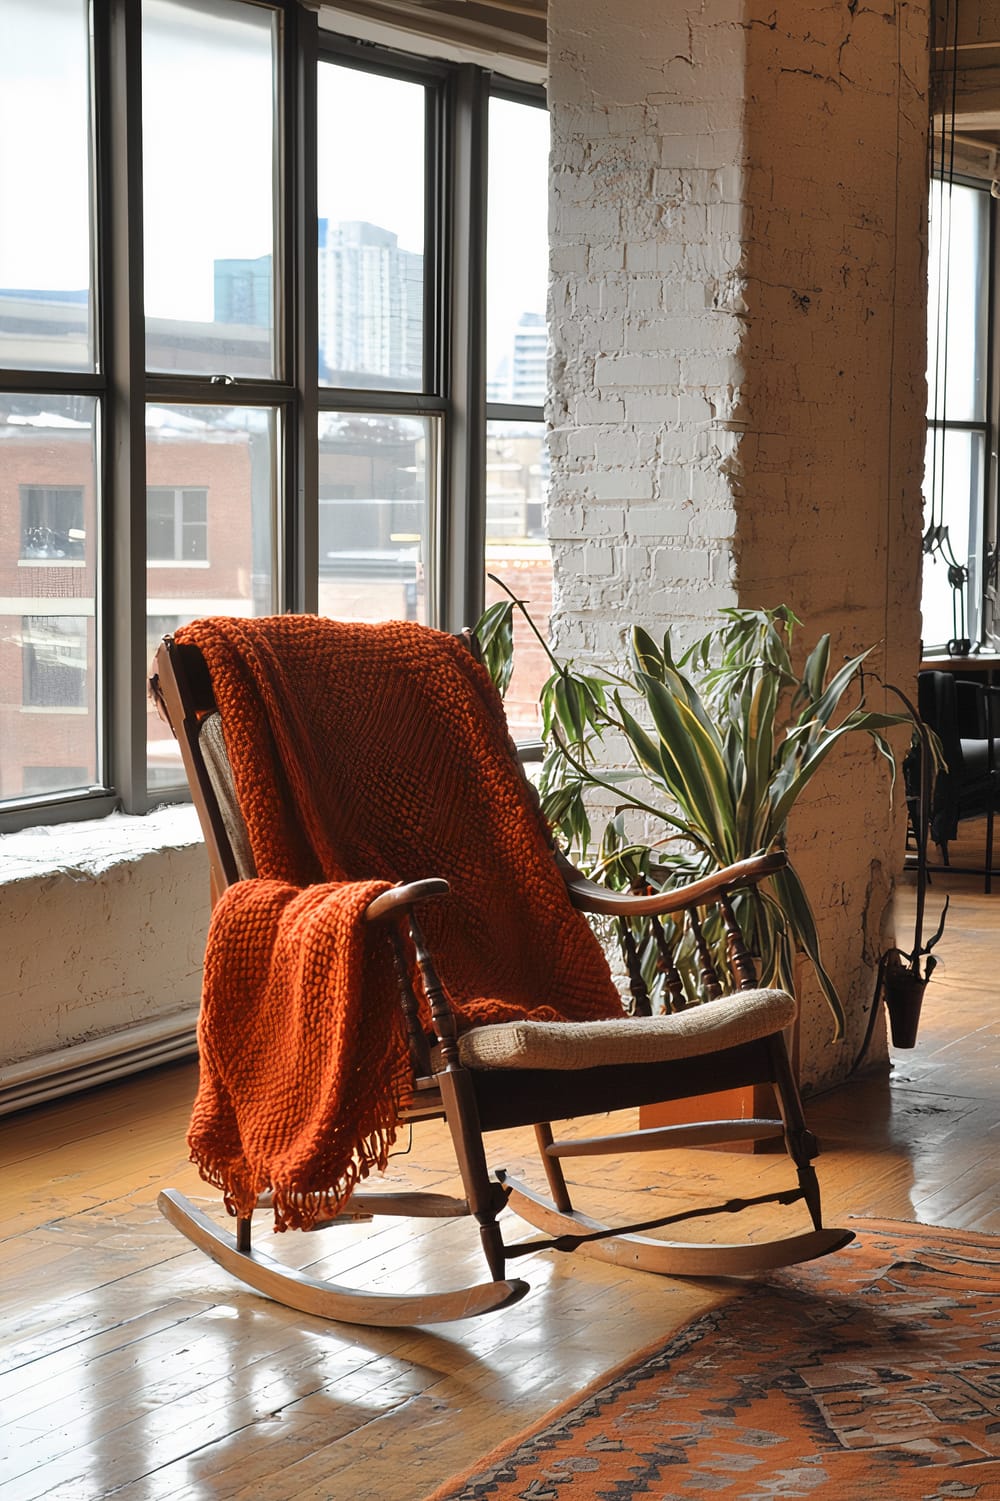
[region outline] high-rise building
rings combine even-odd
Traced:
[[[414,388],[421,384],[423,333],[423,255],[400,249],[396,233],[363,221],[348,221],[330,227],[326,219],[319,220],[319,341],[323,374],[339,383],[369,386],[375,383]]]
[[[537,313],[524,312],[514,331],[512,370],[512,402],[535,406],[544,404],[546,388],[547,332],[545,315]]]
[[[547,329],[545,316],[539,313],[523,312],[513,330],[510,344],[497,364],[487,386],[487,398],[492,401],[528,405],[543,405],[546,391]]]
[[[214,321],[220,323],[270,328],[272,319],[273,291],[272,258],[269,254],[252,259],[240,258],[216,259],[214,263]]]

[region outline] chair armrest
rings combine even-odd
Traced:
[[[439,878],[430,878],[397,885],[375,898],[365,910],[365,921],[372,922],[383,920],[407,909],[417,903],[433,897],[447,894],[450,889],[448,882]]]
[[[654,915],[666,915],[711,901],[735,887],[753,885],[786,866],[788,857],[781,851],[775,851],[733,864],[687,885],[645,896],[614,892],[582,875],[562,855],[558,858],[572,903],[578,910],[623,917]]]

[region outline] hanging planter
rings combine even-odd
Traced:
[[[923,996],[937,962],[931,952],[943,933],[949,901],[946,897],[937,929],[927,943],[923,942],[924,913],[928,878],[926,859],[930,797],[933,770],[940,762],[940,751],[910,700],[893,684],[885,687],[907,707],[920,742],[919,781],[915,802],[914,830],[917,846],[914,946],[909,953],[895,947],[882,953],[866,1037],[857,1061],[863,1056],[871,1037],[880,999],[885,1001],[892,1045],[899,1049],[912,1049],[916,1044]]]
[[[897,949],[887,951],[882,957],[873,1012],[877,1013],[879,995],[884,1000],[887,1011],[892,1045],[899,1049],[911,1049],[916,1045],[919,1022],[924,993],[936,963],[934,956],[928,956],[922,973],[920,963],[920,954],[910,956]],[[943,916],[941,926],[936,937],[940,935],[944,920]]]

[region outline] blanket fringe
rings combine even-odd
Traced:
[[[373,1167],[383,1169],[413,1080],[392,946],[364,922],[369,902],[397,881],[433,876],[449,882],[450,901],[428,905],[420,920],[443,986],[454,1005],[460,1026],[520,1018],[586,1020],[622,1015],[621,1003],[596,936],[572,904],[551,854],[551,835],[516,763],[499,699],[487,674],[457,639],[408,621],[366,626],[290,614],[260,619],[214,617],[178,629],[175,640],[201,649],[215,692],[235,787],[258,875],[229,887],[216,905],[209,935],[201,1028],[202,1078],[187,1141],[205,1178],[222,1188],[230,1208],[245,1217],[267,1187],[274,1196],[276,1229],[305,1227],[338,1208]]]
[[[198,1151],[191,1151],[189,1160],[197,1167],[202,1180],[222,1192],[226,1209],[233,1217],[250,1218],[262,1193],[271,1192],[275,1233],[291,1230],[308,1230],[319,1220],[335,1217],[345,1206],[358,1185],[370,1176],[371,1171],[384,1172],[397,1134],[397,1123],[393,1123],[374,1130],[359,1146],[357,1154],[335,1182],[323,1188],[307,1188],[296,1182],[274,1183],[228,1161],[215,1160]]]

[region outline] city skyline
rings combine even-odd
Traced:
[[[225,15],[166,0],[146,0],[143,9],[143,201],[145,310],[149,320],[208,323],[214,303],[214,263],[275,254],[274,109],[276,34],[266,12],[227,10]],[[0,10],[0,127],[0,169],[11,210],[0,223],[0,286],[26,290],[73,288],[90,314],[95,277],[89,223],[92,177],[87,35],[77,0],[46,0],[45,48],[39,49],[36,0],[5,0]],[[319,215],[332,223],[367,222],[391,229],[402,251],[422,255],[427,193],[424,157],[427,86],[325,61],[319,65],[316,184]],[[521,312],[544,310],[546,294],[549,124],[546,109],[494,95],[489,104],[487,335],[489,369],[493,373]],[[90,345],[80,344],[78,360],[85,369],[93,364]],[[178,81],[183,80],[185,109],[177,110]]]
[[[394,230],[362,219],[330,222],[322,216],[318,222],[318,326],[321,381],[349,385],[351,381],[331,381],[331,375],[353,373],[421,384],[423,312],[423,255],[403,249]],[[503,331],[494,329],[493,356],[487,381],[488,400],[541,406],[545,399],[547,327],[544,311],[523,307]],[[215,261],[215,322],[270,327],[273,298],[270,255],[253,258],[229,258]]]

